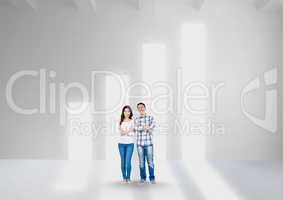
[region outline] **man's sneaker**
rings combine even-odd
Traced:
[[[132,180],[128,179],[125,181],[129,184],[132,182],[130,181]]]
[[[123,179],[122,182],[122,184],[126,184],[127,183],[127,179]]]
[[[152,184],[156,184],[156,181],[154,180],[150,180],[151,185]]]
[[[146,183],[145,182],[144,178],[143,180],[142,178],[139,183],[142,184]]]

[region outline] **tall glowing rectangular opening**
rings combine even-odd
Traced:
[[[185,82],[183,84],[194,82],[204,83],[206,74],[206,26],[201,23],[184,23],[181,29],[181,39],[180,43],[181,49],[181,56],[180,61],[183,78]],[[182,140],[183,158],[197,160],[204,160],[206,157],[205,136],[201,135],[190,135],[189,136],[185,135]],[[205,123],[206,119],[206,116],[199,116],[188,112],[183,114],[183,119],[188,119],[190,123],[194,121],[202,123]],[[203,106],[203,102],[195,102],[193,106]]]
[[[67,132],[68,142],[68,160],[92,160],[92,147],[93,149],[92,140],[92,130],[91,128],[93,121],[90,109],[90,106],[88,102],[72,102],[71,104],[70,102],[70,107],[75,107],[79,106],[82,108],[84,108],[82,112],[76,113],[68,113],[67,129],[68,133]]]

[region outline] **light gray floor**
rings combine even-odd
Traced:
[[[157,185],[144,184],[140,186],[137,181],[139,177],[134,172],[133,183],[129,185],[125,184],[121,184],[119,176],[119,168],[113,162],[107,161],[77,162],[79,161],[50,161],[28,160],[0,160],[0,193],[1,199],[9,200],[24,199],[30,200],[65,199],[80,199],[84,200],[91,199],[138,199],[142,200],[163,199],[192,199],[194,200],[203,199],[248,200],[281,200],[283,196],[283,162],[275,161],[220,161],[208,162],[186,161],[156,162],[156,167]]]

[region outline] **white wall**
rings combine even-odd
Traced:
[[[1,128],[0,137],[0,158],[23,158],[62,159],[66,158],[66,143],[65,128],[59,125],[59,114],[39,114],[28,116],[19,115],[15,113],[8,107],[5,97],[5,90],[6,84],[11,75],[20,70],[38,70],[42,68],[57,71],[57,77],[48,81],[55,82],[58,88],[59,82],[69,83],[74,81],[84,83],[90,90],[90,70],[102,69],[129,74],[132,81],[141,79],[142,60],[142,44],[154,42],[163,43],[167,46],[168,77],[170,85],[175,86],[177,79],[173,75],[180,64],[180,33],[182,24],[190,22],[207,24],[207,43],[206,78],[208,82],[224,82],[225,86],[218,94],[217,113],[211,117],[225,125],[225,136],[206,137],[206,154],[209,159],[281,159],[283,139],[280,133],[282,126],[280,122],[282,113],[281,102],[281,66],[283,62],[281,54],[283,45],[282,37],[283,33],[282,12],[271,12],[257,11],[248,0],[207,0],[200,11],[193,10],[187,1],[183,0],[173,1],[155,1],[151,4],[144,1],[140,10],[135,9],[134,1],[126,0],[98,0],[95,14],[79,12],[74,6],[60,3],[39,1],[38,10],[34,11],[27,9],[16,8],[5,4],[0,4],[0,97],[0,124]],[[278,113],[279,127],[277,133],[273,134],[255,125],[246,118],[241,111],[240,102],[240,91],[251,79],[274,67],[278,66],[279,78],[279,104]],[[14,94],[21,104],[26,107],[33,106],[39,102],[38,79],[25,79],[15,87]],[[166,151],[169,158],[177,158],[182,150],[179,139],[169,137]],[[258,100],[258,96],[254,95],[249,100],[250,109],[260,115],[263,109],[263,102]],[[72,93],[69,100],[78,100],[77,93]],[[182,152],[182,156],[186,158],[186,152]],[[257,94],[263,96],[263,90]],[[174,149],[173,156],[170,149]]]

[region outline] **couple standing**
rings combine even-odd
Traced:
[[[140,183],[144,183],[146,180],[146,165],[145,161],[147,161],[148,166],[149,176],[150,183],[155,184],[154,168],[153,155],[153,147],[152,134],[155,127],[155,123],[154,118],[146,113],[146,107],[144,103],[137,103],[137,108],[140,116],[133,118],[133,114],[132,110],[130,106],[124,106],[122,110],[120,122],[119,127],[120,136],[118,145],[121,159],[121,169],[123,178],[123,182],[130,183],[131,179],[131,163],[134,146],[135,142],[136,144],[139,159],[140,177]]]

